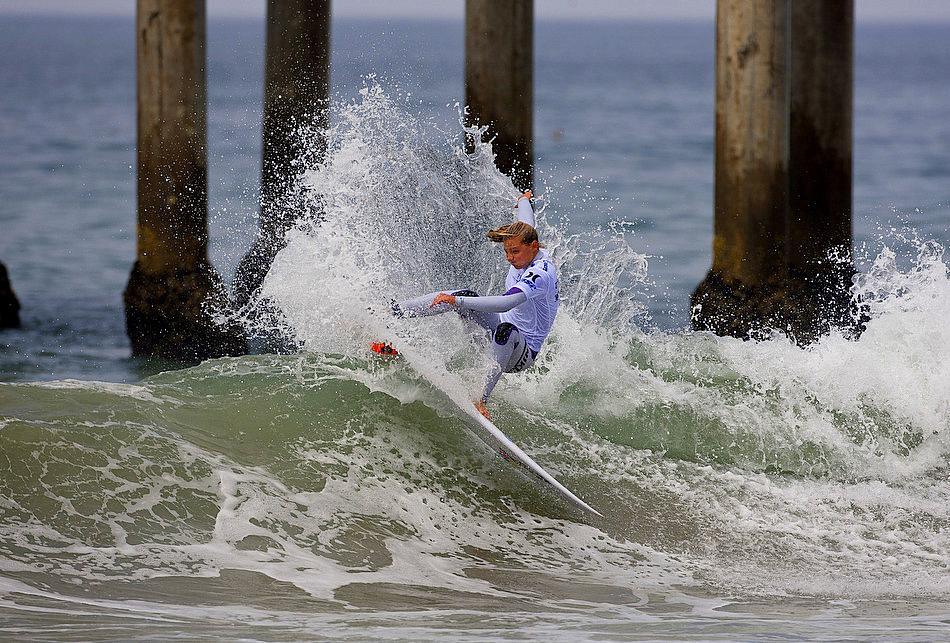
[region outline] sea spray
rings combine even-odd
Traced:
[[[405,323],[390,316],[390,302],[428,292],[464,287],[485,294],[502,292],[505,267],[498,246],[485,239],[484,231],[512,220],[517,193],[509,180],[494,167],[492,148],[460,123],[457,130],[447,131],[412,114],[405,105],[387,95],[378,83],[363,88],[359,100],[337,106],[334,126],[306,136],[326,143],[327,154],[310,158],[312,166],[304,170],[298,187],[318,206],[306,210],[320,216],[302,215],[268,274],[258,299],[262,307],[276,306],[292,339],[307,351],[355,355],[365,354],[368,342],[379,339],[396,342],[432,380],[450,371],[460,372],[461,378],[447,384],[458,395],[474,396],[489,365],[483,339],[453,316]],[[562,269],[563,317],[577,320],[563,327],[588,334],[626,332],[635,320],[646,316],[638,295],[646,281],[648,259],[631,248],[622,225],[581,235],[568,235],[547,220],[545,209],[554,205],[539,200],[538,226],[543,240]],[[544,354],[543,363],[563,344],[576,343],[580,337],[563,338],[557,326]],[[466,134],[479,142],[468,151],[463,144]]]

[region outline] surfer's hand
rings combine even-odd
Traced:
[[[491,417],[485,402],[481,400],[474,401],[474,405],[476,408],[483,416],[489,420],[491,420]]]
[[[457,302],[456,297],[453,295],[445,293],[439,293],[433,300],[431,304],[430,303],[430,308],[438,305],[443,303],[455,306]]]

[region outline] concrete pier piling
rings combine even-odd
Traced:
[[[493,139],[497,167],[511,178],[518,190],[529,189],[533,181],[533,0],[466,0],[465,51],[465,101],[469,110],[468,123],[489,126],[485,139]]]
[[[321,126],[327,125],[330,82],[330,54],[331,0],[268,0],[262,162],[259,235],[239,265],[234,280],[234,296],[236,305],[244,305],[260,286],[274,257],[283,245],[285,233],[301,213],[302,204],[292,194],[297,173],[293,164],[303,152],[320,154],[322,150],[305,150],[297,129],[303,125],[314,124]]]
[[[826,332],[829,324],[844,325],[851,319],[849,290],[854,272],[852,261],[852,185],[854,0],[794,0],[790,5],[789,186],[789,206],[785,245],[789,285],[802,333],[810,326],[814,334]]]
[[[238,326],[222,326],[214,322],[211,310],[227,307],[227,296],[220,277],[208,261],[205,43],[205,4],[203,0],[138,0],[136,17],[138,130],[137,149],[137,191],[138,201],[137,256],[124,295],[127,331],[134,355],[189,361],[245,352],[246,342]]]
[[[784,259],[784,230],[787,208],[787,86],[788,0],[718,0],[716,22],[716,53],[714,233],[712,269],[693,295],[693,326],[723,334],[743,336],[754,327],[770,322],[782,306]]]
[[[825,261],[829,249],[841,247],[850,252],[851,148],[851,9],[838,10],[839,3],[781,0],[719,0],[717,7],[716,68],[716,127],[713,266],[692,297],[694,328],[742,337],[766,326],[788,331],[797,339],[807,341],[827,330],[829,324],[843,321],[842,301],[848,298],[844,280],[850,262],[836,263],[834,275],[817,286],[819,274],[833,263]],[[846,43],[832,42],[843,26],[847,26]],[[836,59],[845,48],[850,53],[842,62]]]
[[[19,314],[20,304],[13,290],[5,265],[0,261],[0,329],[7,328],[19,328],[21,324]]]

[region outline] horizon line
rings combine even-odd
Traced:
[[[715,16],[644,15],[640,16],[631,15],[613,16],[606,15],[572,16],[567,15],[541,16],[535,15],[535,23],[570,23],[589,24],[616,23],[620,24],[637,23],[688,23],[711,24],[715,23]],[[120,10],[113,11],[93,9],[87,10],[45,10],[41,8],[16,6],[6,7],[0,5],[0,15],[9,16],[70,19],[121,18],[135,19],[135,10]],[[364,15],[345,12],[332,13],[332,20],[382,22],[393,21],[455,23],[464,23],[464,16],[445,15],[425,16],[395,13],[386,15]],[[927,17],[912,15],[901,17],[867,16],[863,18],[856,14],[855,25],[927,26],[950,25],[950,16]],[[256,21],[264,19],[264,14],[252,13],[225,14],[220,11],[208,11],[207,21]]]

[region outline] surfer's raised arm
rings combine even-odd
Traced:
[[[535,215],[530,200],[533,196],[532,192],[529,190],[520,195],[515,207],[517,220],[527,224],[534,228],[535,226]]]

